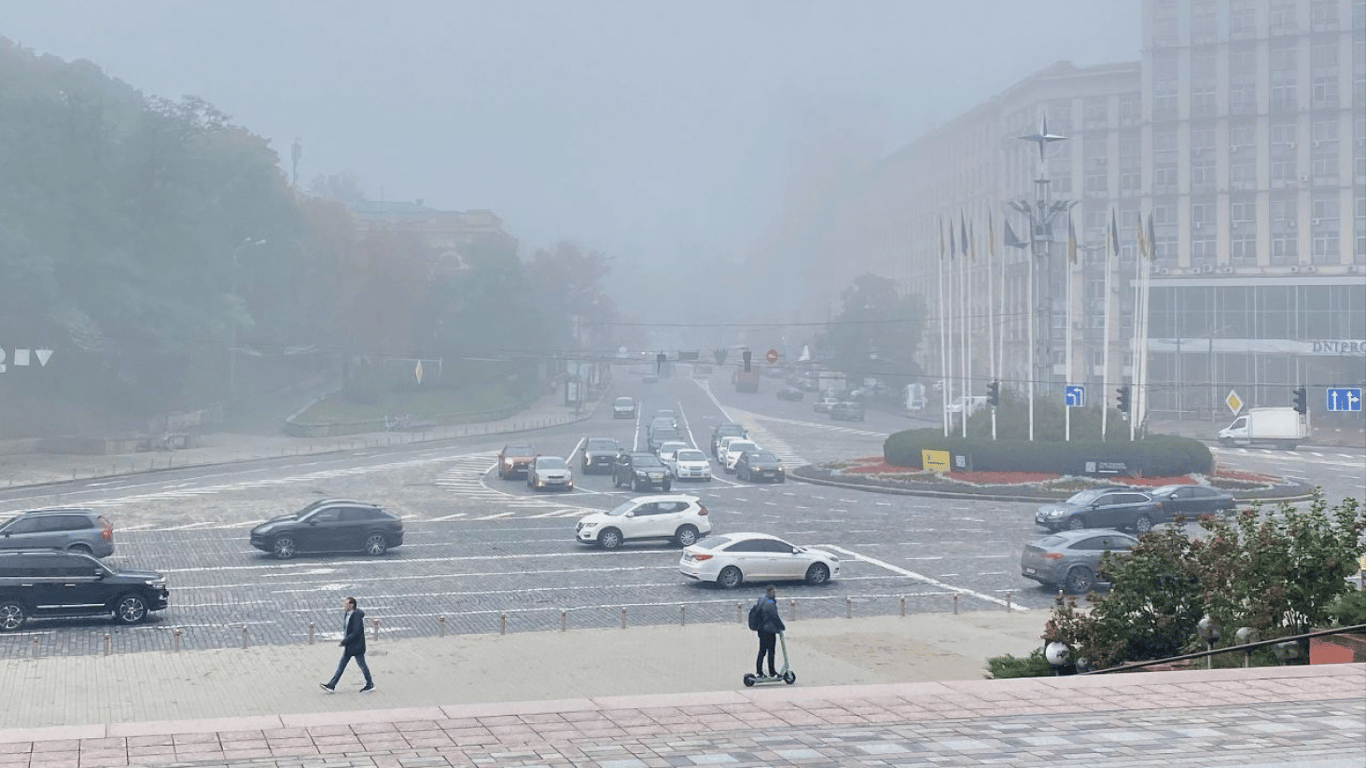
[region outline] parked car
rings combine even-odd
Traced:
[[[789,386],[779,389],[776,394],[776,397],[781,400],[799,402],[804,399],[804,393],[796,387]]]
[[[498,455],[498,478],[503,479],[509,479],[519,475],[525,476],[531,462],[537,455],[535,447],[529,444],[508,444],[501,449]]]
[[[749,481],[767,480],[778,483],[785,483],[785,466],[777,456],[770,451],[761,450],[748,450],[740,455],[735,465],[735,472],[737,479]]]
[[[615,549],[627,540],[657,539],[671,540],[685,547],[693,544],[712,530],[708,511],[696,496],[684,495],[651,495],[634,498],[609,511],[593,513],[580,519],[575,527],[575,537],[580,543],[595,544],[604,549]]]
[[[253,528],[250,533],[250,544],[257,549],[273,554],[277,559],[289,559],[300,553],[324,553],[361,552],[374,556],[383,555],[387,550],[400,546],[404,539],[404,525],[399,517],[371,503],[341,499],[323,499],[311,503],[295,513],[274,518]]]
[[[692,448],[678,450],[674,455],[672,461],[667,464],[674,478],[678,480],[691,479],[710,481],[712,477],[710,462],[702,451]]]
[[[1020,563],[1022,576],[1051,587],[1060,587],[1073,594],[1089,592],[1097,581],[1101,556],[1106,552],[1125,553],[1138,544],[1137,539],[1115,530],[1095,529],[1063,531],[1044,537],[1024,547]]]
[[[861,421],[865,421],[865,412],[863,404],[860,402],[851,400],[837,403],[829,409],[828,413],[831,420]]]
[[[1161,503],[1165,515],[1170,518],[1180,514],[1190,516],[1216,515],[1234,511],[1237,507],[1233,496],[1226,492],[1204,486],[1190,485],[1166,485],[1147,491],[1152,498]]]
[[[723,468],[726,473],[734,473],[738,461],[743,452],[756,450],[760,447],[751,440],[739,439],[741,440],[732,440],[725,445]]]
[[[166,577],[159,572],[112,568],[86,553],[45,549],[33,550],[19,549],[0,552],[0,631],[14,631],[22,628],[28,619],[85,615],[110,615],[117,623],[130,625],[145,621],[148,613],[165,609],[170,601]]]
[[[567,462],[563,458],[551,456],[537,456],[532,462],[527,473],[527,485],[534,490],[546,490],[559,489],[568,491],[574,489],[574,484],[572,472]]]
[[[839,404],[839,399],[832,395],[823,395],[813,403],[813,411],[820,413],[829,413],[832,408]]]
[[[1162,504],[1143,491],[1108,488],[1083,490],[1063,502],[1043,505],[1036,512],[1035,521],[1037,525],[1051,531],[1066,529],[1105,528],[1125,529],[1145,533],[1155,524],[1166,520]]]
[[[635,400],[631,397],[625,396],[621,396],[614,399],[613,406],[613,419],[628,418],[635,418],[637,411],[637,406]]]
[[[660,445],[656,453],[661,462],[672,471],[673,461],[673,456],[677,451],[690,448],[686,442],[680,441],[666,441]]]
[[[662,445],[668,442],[683,442],[682,438],[682,434],[677,428],[660,427],[651,431],[647,443],[648,449],[652,452],[657,452]]]
[[[680,572],[686,577],[701,581],[715,582],[726,588],[734,588],[746,581],[755,582],[784,580],[803,580],[812,585],[821,585],[840,575],[839,557],[826,551],[797,546],[771,535],[751,532],[742,532],[710,536],[684,549],[679,566]]]
[[[588,474],[594,472],[605,472],[610,473],[620,447],[616,440],[609,438],[588,438],[584,443],[580,468],[583,474]]]
[[[747,437],[747,431],[741,424],[730,422],[724,422],[714,427],[711,435],[710,444],[710,452],[713,457],[719,457],[719,445],[722,439],[729,436],[740,437]]]
[[[613,481],[614,487],[628,486],[635,491],[646,489],[658,488],[668,493],[672,484],[671,477],[667,469],[654,454],[641,452],[624,452],[619,454],[613,470]]]
[[[113,526],[109,520],[94,510],[79,508],[55,508],[21,512],[0,525],[0,549],[28,549],[51,548],[87,554],[97,557],[106,557],[113,553]]]

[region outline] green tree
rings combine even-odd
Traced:
[[[822,360],[856,378],[881,374],[911,375],[918,369],[913,361],[923,333],[926,311],[923,299],[918,295],[903,295],[897,289],[895,280],[871,274],[863,274],[842,292],[842,310],[832,321],[818,344]]]

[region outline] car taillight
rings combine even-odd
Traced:
[[[106,540],[111,540],[113,533],[113,526],[107,519],[102,516],[99,519],[102,526],[101,537]]]
[[[692,554],[691,556],[693,560],[699,561],[703,561],[711,559],[714,556],[710,554]]]
[[[1058,560],[1063,558],[1063,554],[1058,552],[1047,552],[1042,555],[1046,559]]]
[[[698,514],[705,517],[708,513],[708,511],[704,505],[699,504],[699,510]]]

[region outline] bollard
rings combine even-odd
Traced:
[[[620,610],[620,626],[623,630],[627,628],[627,610],[624,606]]]
[[[560,631],[563,632],[567,631],[567,611],[561,609],[560,614]]]
[[[181,645],[181,638],[184,631],[178,628],[173,631],[173,652],[179,652]]]
[[[686,606],[680,604],[680,626],[686,626]]]
[[[852,597],[846,597],[846,619],[852,619]]]
[[[792,621],[797,619],[797,601],[793,598],[790,602],[790,613]]]
[[[954,615],[959,615],[959,593],[955,592],[953,595],[953,611]]]
[[[506,635],[507,623],[507,614],[503,612],[500,616],[500,635]]]
[[[1013,591],[1007,589],[1006,596],[1006,600],[1005,607],[1008,612],[1012,610],[1012,599]]]
[[[39,646],[39,638],[35,636],[32,640],[32,656],[36,658],[40,655]]]
[[[438,618],[438,629],[439,637],[445,637],[446,633],[446,617],[443,616]]]
[[[373,639],[377,640],[379,636],[380,628],[380,619],[376,618],[372,620],[372,633]]]
[[[103,634],[104,646],[104,655],[107,656],[111,655],[112,651],[111,635],[108,633]]]
[[[901,595],[900,600],[900,613],[901,617],[906,617],[906,597]]]
[[[737,602],[736,609],[737,621],[741,623],[745,623],[745,619],[743,613],[743,608],[742,604]]]
[[[249,629],[247,625],[243,625],[242,630],[242,649],[247,649],[249,646]]]
[[[316,626],[313,622],[309,622],[307,626],[308,632],[308,638],[307,643],[311,645],[315,644],[315,636]]]

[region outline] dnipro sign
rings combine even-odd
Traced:
[[[1123,462],[1109,462],[1105,461],[1087,460],[1084,466],[1084,474],[1108,476],[1128,474],[1127,465]]]
[[[926,470],[940,472],[947,472],[952,470],[950,462],[950,453],[946,451],[932,450],[922,449],[922,467]]]

